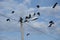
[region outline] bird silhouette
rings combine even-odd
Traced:
[[[14,13],[14,11],[11,12]]]
[[[10,21],[10,19],[6,19],[6,21]]]
[[[36,14],[40,16],[40,12],[36,12],[38,13]]]
[[[54,25],[54,22],[52,21],[49,22],[50,25],[47,27],[51,27],[53,23]]]
[[[19,22],[23,23],[21,22],[23,22],[23,18],[21,16]]]
[[[37,5],[37,9],[38,8],[41,6]]]
[[[53,6],[54,9],[58,3],[56,2]]]
[[[29,14],[29,20],[31,18],[31,14]]]
[[[26,18],[24,22],[28,22],[28,20]]]
[[[26,34],[27,36],[31,34],[29,33]]]
[[[26,15],[25,19],[29,19],[28,15],[27,17]]]

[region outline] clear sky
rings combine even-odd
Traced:
[[[23,23],[24,31],[24,40],[60,40],[60,0],[0,0],[0,40],[21,40],[21,36],[20,27],[19,21],[18,23],[20,17],[26,18],[24,17],[29,15],[29,14],[33,15],[33,14],[38,12],[39,11],[40,12],[40,16],[36,15],[35,17],[38,17],[39,19],[35,21],[32,21],[27,23]],[[49,21],[52,21],[50,20],[54,21],[54,25],[53,23],[52,27],[48,27],[49,23]],[[52,8],[53,6],[56,2],[58,3],[56,7],[54,8]],[[38,5],[40,5],[40,8],[39,9],[35,6]],[[6,21],[7,18],[11,19],[9,20],[11,21]],[[28,36],[25,35],[28,33],[30,33],[30,35]],[[13,15],[11,12],[13,11],[15,11]]]

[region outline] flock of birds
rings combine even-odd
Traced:
[[[28,14],[30,15],[25,17],[25,21],[24,22],[28,22],[28,20],[26,20],[32,18],[31,14]],[[53,20],[49,21],[49,26],[47,27],[50,27],[55,23],[52,21]],[[23,19],[21,16],[19,22],[23,23]],[[56,2],[53,6],[52,8],[55,8],[58,3]],[[37,11],[37,15],[40,16],[40,13],[38,12]],[[9,17],[7,20],[6,18],[6,21],[10,21]],[[40,8],[40,6],[38,5],[35,7]],[[32,20],[37,20],[39,18],[36,18]],[[13,15],[15,11],[12,11],[12,13]],[[35,12],[33,15],[34,17],[36,14]],[[27,36],[31,34],[29,33],[27,33]]]

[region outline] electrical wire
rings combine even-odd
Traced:
[[[29,24],[26,23],[26,25],[28,25],[32,28],[39,32],[43,33],[44,34],[57,40],[59,40],[57,38],[45,33],[46,32],[43,32],[35,28]]]
[[[5,16],[5,15],[0,13],[0,15],[6,18],[8,18],[12,20],[17,21],[17,20],[10,18],[12,17]]]
[[[39,30],[26,23],[26,25],[29,25],[29,26],[37,31],[42,33],[48,36],[52,37],[57,40],[57,38],[45,33]],[[2,14],[0,14],[2,16],[6,18],[8,18],[17,22],[17,20],[11,18]]]

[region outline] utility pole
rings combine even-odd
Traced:
[[[21,16],[19,22],[20,22],[20,26],[21,36],[21,40],[24,40],[24,30],[23,23],[28,22],[27,18],[24,22],[22,17]],[[33,19],[29,21],[32,21],[37,20],[39,18],[35,18]],[[28,19],[31,18],[29,15]]]
[[[22,17],[20,17],[19,23],[20,21],[20,26],[21,36],[21,40],[24,40],[24,33],[23,22],[24,24]],[[13,21],[18,21],[16,20],[6,16],[2,14],[0,14],[0,15],[7,18],[10,18],[5,21],[10,21],[10,19],[15,20]],[[50,26],[51,28],[52,23],[53,24],[55,23],[52,21],[49,22],[50,24],[49,28]],[[28,18],[26,15],[26,19],[30,19],[31,17],[31,16],[30,14]],[[56,4],[52,7],[55,8],[55,6],[59,3],[54,3]],[[33,21],[35,20],[39,18],[35,18],[30,21]],[[39,17],[40,15],[39,11],[37,14]],[[41,6],[37,5],[37,9],[38,8]],[[37,15],[35,13],[34,12],[33,16]],[[27,20],[25,20],[25,22],[30,22]],[[28,32],[27,37],[29,34]],[[14,13],[14,11],[11,12]],[[40,32],[44,33],[41,31],[40,31]]]
[[[24,40],[24,32],[23,23],[20,22],[21,27],[20,25],[21,35],[21,40]]]
[[[20,17],[19,23],[20,21],[20,26],[21,36],[21,40],[24,40],[24,30],[23,23],[28,22],[27,18],[28,19],[31,19],[32,18],[31,14],[28,14],[30,15],[25,17],[25,21],[24,22],[22,17]],[[37,19],[39,18],[35,18],[30,21],[33,21]],[[38,16],[40,16],[40,13],[37,13]],[[39,8],[39,5],[36,7]],[[33,15],[34,15],[34,14],[33,13]]]
[[[24,31],[23,24],[23,20],[21,16],[19,22],[20,22],[20,26],[21,36],[21,40],[24,40]]]

